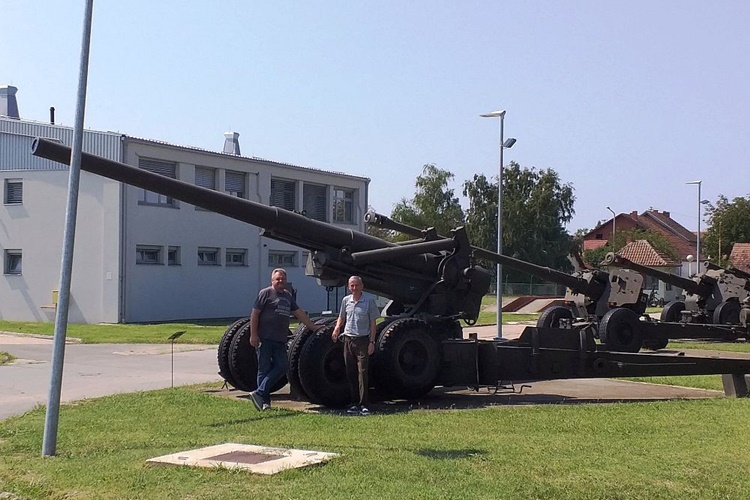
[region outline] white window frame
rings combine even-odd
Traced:
[[[355,223],[355,189],[340,187],[334,187],[333,192],[333,222],[353,224]],[[343,203],[343,211],[339,206]]]
[[[136,245],[136,265],[163,265],[163,247],[156,245]]]
[[[177,179],[178,163],[170,161],[146,158],[139,158],[138,168],[170,178]],[[139,190],[138,205],[157,206],[176,208],[177,204],[175,199],[167,196],[144,189]]]
[[[23,204],[23,183],[22,179],[5,179],[4,186],[4,204],[9,205],[18,205]]]
[[[167,266],[177,266],[181,265],[181,248],[178,246],[169,246],[167,252]]]
[[[22,250],[18,249],[6,249],[4,252],[4,275],[22,275]]]
[[[247,266],[247,249],[237,248],[227,248],[225,251],[225,265],[228,267],[238,267]]]
[[[216,247],[199,247],[197,254],[197,264],[200,266],[221,266],[220,257],[220,249]]]
[[[275,268],[279,268],[298,267],[298,252],[292,251],[269,250],[268,255],[268,267]]]

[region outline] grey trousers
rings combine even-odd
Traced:
[[[348,335],[344,337],[344,359],[346,370],[346,374],[349,385],[351,398],[351,404],[361,406],[367,406],[369,403],[368,393],[369,385],[368,375],[369,357],[368,351],[369,345],[369,336],[352,337]]]

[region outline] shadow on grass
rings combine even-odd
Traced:
[[[614,389],[610,386],[601,388],[591,387],[585,391],[575,391],[569,387],[559,393],[551,393],[553,388],[543,383],[529,385],[523,384],[504,386],[498,389],[483,387],[477,391],[472,388],[440,387],[434,389],[418,400],[390,400],[378,395],[376,391],[371,391],[371,403],[368,407],[374,415],[393,414],[424,410],[459,410],[487,408],[497,406],[544,405],[566,405],[632,403],[716,397],[722,397],[723,393],[703,389],[685,388],[639,382],[625,382]],[[273,408],[301,412],[338,415],[350,418],[370,418],[366,417],[346,415],[345,408],[331,408],[301,400],[291,398],[287,386],[272,396]],[[247,393],[234,389],[204,389],[203,391],[217,396],[248,401],[248,411],[255,412]],[[293,413],[279,412],[277,416],[291,416]]]

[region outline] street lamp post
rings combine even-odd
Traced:
[[[698,218],[696,240],[696,254],[695,258],[696,262],[696,274],[700,273],[700,239],[701,205],[701,188],[702,180],[696,180],[692,181],[686,182],[686,184],[692,184],[697,185],[697,212]]]
[[[503,149],[512,147],[515,143],[517,139],[511,138],[504,142],[504,122],[505,110],[499,110],[493,112],[480,115],[481,117],[490,118],[499,118],[500,125],[499,146],[498,188],[497,241],[497,253],[502,255],[502,190],[503,168]],[[502,334],[502,265],[498,262],[496,268],[497,275],[496,298],[497,314],[496,312],[497,332],[495,339],[496,341],[504,340]]]
[[[614,211],[608,206],[605,208],[610,211],[612,213],[613,217],[612,222],[613,226],[612,233],[612,239],[611,243],[612,251],[615,251],[614,247],[615,243],[616,227],[616,215]]]

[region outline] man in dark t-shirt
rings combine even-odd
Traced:
[[[261,290],[253,305],[250,323],[250,345],[256,349],[258,363],[257,380],[257,389],[249,394],[251,399],[258,410],[265,410],[270,408],[270,389],[286,372],[288,365],[286,346],[291,314],[313,332],[321,327],[312,322],[306,313],[299,308],[294,298],[286,288],[287,278],[285,269],[277,268],[272,271],[271,278],[271,286]]]

